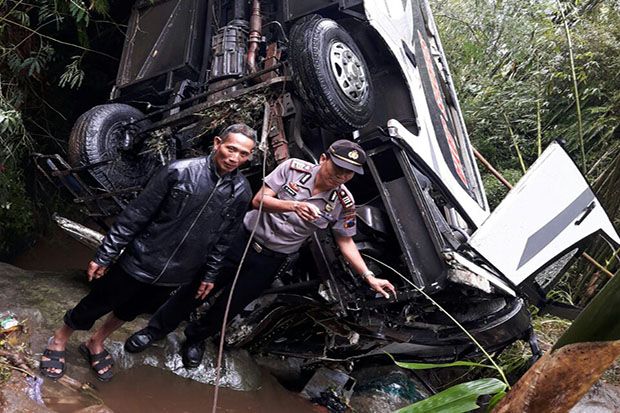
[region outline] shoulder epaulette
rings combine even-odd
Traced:
[[[311,172],[312,168],[312,164],[306,162],[301,160],[295,159],[291,161],[290,168],[291,169],[296,170],[302,172],[308,173]]]

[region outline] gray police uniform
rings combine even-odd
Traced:
[[[355,235],[356,230],[355,206],[353,197],[347,188],[343,185],[338,188],[312,195],[312,190],[320,167],[298,159],[289,159],[281,164],[265,178],[264,184],[276,193],[277,199],[306,202],[316,206],[320,212],[319,217],[313,221],[305,221],[294,212],[272,213],[261,212],[254,210],[247,213],[244,219],[244,223],[246,230],[251,232],[257,220],[258,222],[255,238],[262,246],[270,250],[285,254],[295,253],[307,238],[318,229],[324,229],[330,226],[336,235],[351,237]]]

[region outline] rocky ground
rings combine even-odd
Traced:
[[[15,340],[20,348],[28,352],[32,360],[37,360],[54,328],[60,325],[64,311],[77,303],[89,288],[82,271],[58,273],[54,272],[28,271],[0,262],[0,313],[8,310],[15,314],[17,319],[24,322],[26,334]],[[153,348],[136,355],[123,352],[122,346],[126,337],[146,324],[146,319],[141,318],[126,324],[114,333],[107,344],[107,348],[114,355],[116,371],[128,369],[138,365],[147,365],[169,370],[180,376],[204,383],[215,383],[215,374],[212,361],[216,358],[216,349],[212,345],[208,347],[204,364],[193,370],[184,369],[178,352],[180,345],[179,335],[173,334]],[[32,379],[24,380],[24,374],[14,369],[9,371],[5,369],[4,380],[0,379],[0,412],[47,412],[51,410],[39,404],[43,401],[57,405],[72,398],[72,404],[101,406],[101,402],[89,392],[76,392],[74,388],[48,380]],[[238,390],[254,390],[260,386],[262,371],[249,355],[243,350],[226,351],[224,363],[224,373],[220,381],[223,386]],[[96,382],[87,364],[77,351],[77,346],[88,337],[88,332],[75,332],[68,347],[66,375],[80,383]]]

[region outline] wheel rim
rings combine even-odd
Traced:
[[[347,98],[355,102],[359,102],[363,100],[368,92],[368,83],[362,61],[347,45],[341,42],[335,42],[331,45],[329,54],[330,58],[330,64],[333,74],[340,89]]]

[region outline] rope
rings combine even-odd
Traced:
[[[218,354],[216,368],[216,374],[215,387],[213,396],[212,413],[216,413],[219,392],[221,375],[221,370],[226,327],[228,319],[230,306],[240,272],[248,251],[250,247],[260,219],[257,219],[253,227],[234,277],[231,287],[226,306],[221,329],[218,350]],[[265,148],[262,163],[262,181],[263,183],[266,175],[266,165],[267,151]],[[260,217],[263,205],[263,197],[261,197],[258,211]]]

